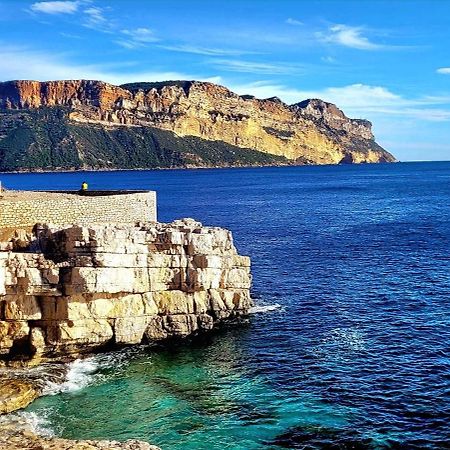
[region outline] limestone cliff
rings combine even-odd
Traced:
[[[123,146],[128,134],[142,133],[142,129],[161,130],[173,133],[179,138],[166,143],[167,135],[163,140],[164,145],[156,144],[156,150],[170,153],[172,166],[191,165],[280,164],[290,162],[301,164],[323,164],[377,162],[392,162],[396,159],[376,143],[368,121],[349,119],[334,105],[314,98],[290,106],[275,98],[260,100],[250,96],[240,96],[221,86],[206,82],[188,81],[153,83],[136,83],[116,86],[99,81],[72,80],[43,82],[31,81],[15,81],[0,83],[0,148],[4,153],[22,143],[24,151],[39,151],[39,139],[30,132],[30,112],[37,110],[61,111],[55,122],[63,123],[67,132],[60,132],[59,139],[49,138],[56,152],[72,151],[82,163],[86,153],[95,152],[95,147],[110,136],[112,130],[121,129],[125,135],[113,140]],[[224,154],[217,154],[212,160],[195,150],[195,146],[184,148],[195,137],[202,141],[227,144],[228,158],[223,164]],[[143,157],[141,167],[169,164],[164,160],[153,161],[147,154],[147,166]],[[161,139],[158,134],[139,138],[150,143]],[[95,137],[86,137],[86,127],[96,131]],[[43,115],[38,120],[55,121]],[[245,149],[244,155],[234,156],[241,149]],[[208,147],[208,152],[214,154],[214,147]]]
[[[233,243],[231,233],[224,229],[204,227],[190,218],[169,224],[145,223],[138,225],[97,225],[88,227],[74,226],[55,228],[42,227],[35,235],[10,241],[5,251],[0,252],[0,354],[3,359],[32,356],[36,358],[89,351],[113,344],[120,345],[157,342],[171,338],[185,337],[210,330],[219,322],[238,318],[247,313],[250,306],[250,262],[248,257],[238,255]],[[14,251],[19,239],[21,251]],[[23,252],[24,244],[28,240],[28,247]]]

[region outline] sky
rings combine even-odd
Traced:
[[[319,98],[337,104],[349,117],[370,119],[378,142],[402,161],[423,160],[450,160],[450,0],[392,0],[388,1],[366,0],[207,0],[98,0],[48,1],[0,0],[0,82],[15,79],[53,80],[60,79],[98,79],[116,84],[137,81],[157,81],[187,79],[205,80],[223,85],[240,94],[251,94],[261,98],[277,96],[290,105],[308,98]]]

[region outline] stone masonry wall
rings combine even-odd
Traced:
[[[156,205],[156,195],[154,191],[116,195],[84,196],[76,194],[45,192],[5,191],[0,198],[0,229],[12,228],[16,229],[33,227],[37,223],[47,223],[60,226],[71,224],[88,225],[110,223],[118,223],[155,222],[157,218]]]

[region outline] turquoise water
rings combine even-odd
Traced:
[[[450,163],[413,163],[409,164],[245,169],[15,175],[1,175],[5,186],[13,188],[75,188],[85,177],[92,188],[150,188],[158,191],[159,217],[163,222],[191,215],[207,224],[231,228],[239,251],[252,257],[254,278],[253,295],[259,308],[248,325],[214,334],[205,341],[158,351],[141,348],[102,355],[72,365],[66,384],[52,390],[61,392],[41,398],[26,410],[48,420],[44,425],[61,435],[76,438],[141,438],[169,449],[424,449],[441,449],[450,447],[450,304]]]
[[[296,398],[285,399],[280,388],[270,385],[265,376],[252,373],[241,366],[243,355],[241,350],[237,345],[239,336],[231,332],[215,337],[206,345],[197,346],[153,353],[143,350],[126,353],[129,360],[118,366],[115,359],[123,355],[111,354],[95,359],[97,367],[86,388],[40,399],[28,410],[44,416],[53,424],[57,424],[60,433],[67,437],[78,438],[82,434],[84,438],[113,437],[117,439],[142,438],[169,449],[228,448],[261,449],[261,441],[271,440],[279,433],[301,422],[313,426],[343,426],[351,417],[351,407],[332,407],[305,393]]]

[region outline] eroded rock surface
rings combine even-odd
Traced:
[[[211,330],[217,323],[245,316],[251,304],[249,291],[251,282],[249,258],[238,254],[233,244],[231,233],[225,229],[204,227],[191,218],[169,224],[147,223],[136,226],[124,225],[69,226],[57,229],[43,227],[38,235],[28,245],[29,252],[23,252],[25,235],[20,241],[21,251],[14,251],[17,241],[11,241],[0,254],[0,356],[6,360],[27,356],[36,358],[82,352],[113,344],[119,345],[156,342],[172,338],[185,337]]]
[[[12,427],[0,426],[0,450],[22,450],[26,449],[31,450],[101,450],[160,450],[159,447],[154,446],[142,441],[134,440],[130,440],[123,442],[114,441],[76,440],[71,440],[51,437],[39,436],[30,431],[22,430]]]
[[[24,380],[8,378],[1,378],[0,374],[0,414],[5,414],[20,409],[24,408],[39,396],[40,392],[34,384],[28,381]]]
[[[241,148],[257,150],[264,153],[281,156],[301,164],[328,164],[396,161],[394,157],[375,142],[369,121],[349,118],[333,104],[316,99],[307,100],[289,106],[275,97],[262,100],[249,96],[240,96],[221,86],[206,82],[188,81],[153,83],[135,83],[117,86],[99,81],[78,80],[44,82],[30,81],[16,81],[0,83],[0,108],[4,111],[19,111],[24,113],[0,116],[5,126],[0,128],[0,142],[3,136],[11,146],[15,141],[11,130],[16,127],[30,129],[33,118],[27,118],[25,111],[40,108],[63,108],[64,113],[57,120],[62,121],[64,115],[73,124],[89,125],[93,130],[102,127],[105,140],[111,128],[121,127],[126,135],[126,128],[152,127],[173,132],[178,136],[191,136],[210,141],[219,141]],[[88,131],[84,129],[74,134],[70,132],[57,146],[58,152],[71,153],[74,161],[82,157],[84,153],[99,150],[94,148],[82,148],[89,144],[80,144]],[[188,144],[164,138],[159,146],[172,155],[170,159],[174,164],[207,165],[212,162],[198,153],[193,159],[185,155],[176,163],[182,149]],[[171,162],[158,160],[158,164],[172,164]],[[214,164],[219,165],[227,161],[214,160]]]

